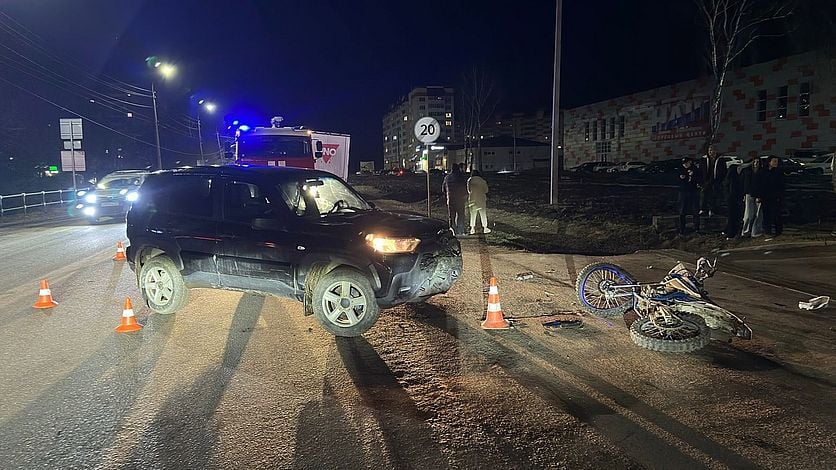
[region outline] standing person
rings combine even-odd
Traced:
[[[470,224],[470,235],[475,234],[477,212],[480,215],[483,233],[487,234],[491,232],[487,222],[486,207],[486,196],[488,192],[488,186],[486,182],[480,175],[478,171],[474,170],[471,177],[467,180],[467,189],[469,196]]]
[[[717,213],[718,205],[718,199],[721,199],[722,187],[725,167],[718,154],[715,147],[712,145],[708,147],[707,154],[702,157],[700,161],[700,171],[702,177],[700,195],[700,215],[707,213],[709,217]]]
[[[741,229],[743,196],[742,181],[738,165],[733,165],[728,168],[724,181],[724,186],[728,211],[728,218],[726,227],[723,232],[727,240],[735,238]]]
[[[690,158],[683,158],[682,163],[683,168],[679,176],[679,189],[678,193],[679,205],[679,234],[685,235],[686,215],[692,215],[694,222],[695,231],[699,233],[700,227],[700,218],[698,212],[698,204],[699,198],[698,194],[699,188],[699,176],[697,170]]]
[[[767,234],[776,236],[781,235],[783,227],[782,215],[785,186],[783,170],[779,167],[779,157],[773,156],[768,159],[768,168],[765,173],[764,202],[764,227]]]
[[[449,224],[451,228],[457,236],[464,235],[466,220],[465,209],[467,198],[467,181],[460,169],[460,165],[454,165],[450,174],[445,177],[443,183],[443,190],[447,197],[448,217]]]
[[[763,211],[762,204],[764,171],[760,167],[761,161],[757,156],[752,159],[751,166],[748,166],[741,171],[741,185],[744,196],[744,209],[743,224],[741,236],[758,237],[762,235],[763,229],[762,223],[763,219]]]

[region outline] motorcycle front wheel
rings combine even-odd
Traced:
[[[635,278],[622,268],[613,264],[600,262],[591,264],[582,269],[578,275],[576,282],[576,293],[581,307],[591,314],[602,317],[615,317],[623,314],[633,306],[632,290],[628,288],[618,288],[617,285],[629,285],[636,284]]]
[[[630,328],[630,335],[633,342],[638,346],[658,352],[685,353],[696,351],[706,346],[710,340],[710,332],[703,319],[696,315],[679,313],[667,320],[657,317],[655,321],[649,317],[640,318],[634,321]]]

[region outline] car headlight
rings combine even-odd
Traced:
[[[134,202],[138,200],[139,196],[140,195],[136,192],[131,192],[127,194],[126,199],[126,200],[130,202]]]
[[[84,197],[84,201],[90,204],[92,204],[96,202],[97,200],[97,196],[94,194],[88,194]]]
[[[365,238],[367,245],[377,252],[388,254],[401,253],[410,253],[414,251],[420,243],[420,239],[412,238],[389,237],[372,234],[368,234]]]
[[[87,195],[87,191],[83,190],[79,190],[77,193],[78,198],[79,197],[83,197],[86,193]]]
[[[96,212],[95,208],[93,207],[85,207],[82,211],[82,213],[86,216],[94,216]]]

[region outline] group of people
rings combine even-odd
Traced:
[[[477,215],[481,222],[482,232],[486,234],[491,232],[487,222],[486,204],[488,189],[487,182],[480,176],[479,172],[474,170],[469,177],[464,171],[464,164],[453,165],[452,171],[445,178],[443,182],[443,190],[447,199],[449,225],[458,237],[468,234],[476,234]],[[470,212],[469,225],[467,215]]]
[[[785,187],[783,171],[779,167],[780,159],[776,157],[769,157],[766,162],[757,157],[746,163],[727,165],[719,156],[712,145],[704,157],[697,163],[688,158],[682,160],[682,170],[679,176],[679,232],[684,235],[687,215],[693,215],[695,231],[700,232],[700,216],[706,213],[710,216],[717,213],[720,206],[720,201],[724,199],[728,212],[728,222],[722,234],[728,239],[739,237],[758,237],[764,234],[771,235],[780,235],[783,230],[782,214]]]

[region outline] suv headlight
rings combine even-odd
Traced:
[[[139,196],[138,192],[137,192],[133,191],[135,192],[129,192],[126,196],[126,200],[130,202],[134,202],[138,200]]]
[[[410,253],[414,251],[420,243],[420,239],[414,238],[389,237],[380,235],[368,234],[365,238],[367,245],[377,252],[386,254],[405,253]]]
[[[84,201],[90,204],[92,204],[96,202],[97,200],[97,196],[94,194],[88,194],[84,197]]]

